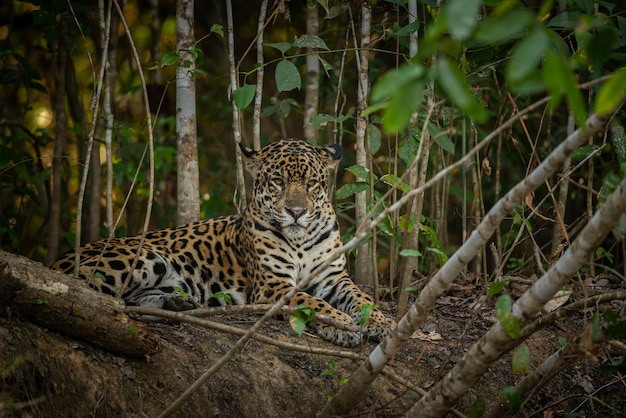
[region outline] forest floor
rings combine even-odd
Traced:
[[[69,338],[9,314],[3,309],[0,313],[0,417],[156,417],[164,410],[229,349],[238,337],[191,325],[160,321],[149,324],[159,341],[159,352],[145,359],[131,359],[112,354],[88,343]],[[184,417],[314,417],[358,364],[353,360],[325,355],[304,354],[250,340],[238,355],[205,383],[173,416]],[[452,285],[430,314],[420,333],[398,352],[390,367],[412,385],[427,390],[450,370],[476,340],[496,322],[492,302],[484,303],[483,292],[475,282]],[[573,359],[568,368],[536,393],[523,408],[523,416],[557,417],[570,413],[580,414],[571,416],[626,416],[626,381],[617,374],[606,375],[599,373],[597,365],[583,359]],[[420,395],[389,375],[378,378],[350,416],[401,417]],[[523,375],[511,371],[512,355],[506,355],[493,365],[455,408],[466,413],[475,400],[483,399],[491,411],[501,389],[519,382]],[[530,370],[534,368],[560,347],[558,337],[572,339],[581,334],[584,324],[582,314],[575,314],[537,332],[526,341],[530,349]],[[260,332],[278,341],[322,347],[332,350],[356,352],[366,356],[375,346],[372,342],[355,349],[341,349],[310,335],[296,336],[285,321],[276,319],[268,322]],[[210,318],[215,321],[244,328],[250,327],[259,316],[253,315]],[[602,361],[609,361],[611,353],[603,351],[595,354]],[[389,312],[390,303],[381,307]]]

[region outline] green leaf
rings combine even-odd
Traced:
[[[334,66],[322,58],[318,55],[318,58],[321,63],[323,68],[326,73],[327,77],[329,75],[328,72],[334,68]]]
[[[403,64],[398,70],[393,70],[388,72],[378,81],[373,85],[370,97],[373,102],[375,102],[396,94],[402,94],[405,87],[408,84],[414,83],[421,79],[425,76],[426,72],[425,68],[421,64],[411,63]]]
[[[279,62],[276,67],[275,75],[275,79],[277,87],[279,91],[290,91],[296,88],[300,90],[301,84],[301,77],[299,72],[295,65],[291,61],[284,59]]]
[[[339,199],[344,199],[353,195],[359,193],[368,189],[369,188],[369,184],[365,182],[353,182],[346,184],[339,188],[336,192],[336,199],[341,200]]]
[[[449,136],[441,131],[436,125],[430,123],[426,126],[431,136],[438,145],[445,151],[453,155],[455,154],[455,147],[454,143],[450,140]]]
[[[497,299],[496,304],[496,315],[498,319],[500,324],[505,332],[510,338],[515,339],[519,338],[521,330],[519,323],[510,311],[512,305],[512,301],[509,295],[502,295]]]
[[[478,22],[477,16],[478,16],[481,3],[481,0],[452,0],[448,2],[444,12],[448,29],[452,37],[461,40],[465,40],[469,38],[473,32]]]
[[[161,61],[160,63],[161,67],[163,67],[171,65],[176,65],[178,61],[179,57],[177,51],[173,51],[165,54],[161,57]]]
[[[509,282],[510,281],[498,281],[500,282],[495,282],[490,285],[488,289],[488,300],[490,300],[499,292],[507,286],[508,286]]]
[[[529,347],[524,343],[522,343],[515,352],[513,356],[512,365],[512,371],[523,374],[527,373],[530,361],[530,354]]]
[[[409,185],[404,182],[401,178],[395,175],[391,174],[384,174],[379,180],[383,182],[394,187],[396,187],[404,193],[409,193],[410,189]]]
[[[382,135],[380,129],[375,124],[370,124],[368,129],[369,137],[369,148],[371,155],[376,154],[379,150],[381,146],[381,141]]]
[[[299,37],[294,41],[293,46],[303,48],[318,48],[322,49],[329,50],[325,42],[320,38],[318,36],[305,34]]]
[[[384,113],[382,120],[383,129],[387,132],[395,132],[404,128],[408,123],[412,114],[416,111],[423,100],[424,83],[420,80],[416,80],[404,86],[402,90],[397,91],[390,99]]]
[[[440,57],[437,62],[436,67],[436,78],[438,84],[449,99],[459,107],[463,111],[471,117],[479,122],[483,122],[487,116],[485,109],[479,102],[469,88],[465,80],[463,73],[454,65],[444,57]]]
[[[399,28],[393,32],[392,36],[399,36],[397,37],[407,36],[414,32],[418,30],[420,26],[420,22],[416,20],[404,26]]]
[[[311,124],[317,128],[325,127],[329,122],[336,122],[340,123],[345,121],[351,117],[348,115],[341,115],[337,117],[331,115],[325,114],[318,114],[310,117]]]
[[[306,322],[301,318],[297,316],[292,315],[291,317],[290,315],[289,323],[292,328],[298,335],[302,335],[302,334],[306,327]]]
[[[94,277],[102,281],[102,282],[106,282],[106,279],[104,275],[100,272],[95,272],[94,275]]]
[[[530,76],[536,68],[549,44],[549,38],[544,30],[536,28],[529,33],[526,37],[516,44],[512,51],[511,58],[507,65],[505,74],[508,82],[515,84],[522,81]]]
[[[493,45],[503,43],[510,40],[519,38],[523,35],[525,30],[532,22],[534,18],[530,12],[524,9],[513,9],[500,16],[490,16],[478,27],[474,38],[479,42],[484,44]]]
[[[420,257],[423,255],[419,250],[411,249],[404,249],[400,251],[399,255],[405,257]]]
[[[363,304],[361,308],[361,317],[359,323],[361,327],[365,325],[369,320],[371,316],[372,313],[376,307],[375,305],[369,304]]]
[[[251,103],[254,97],[257,88],[253,85],[244,84],[244,85],[233,92],[233,96],[237,109],[243,110]]]
[[[345,169],[348,171],[358,178],[366,179],[366,182],[369,182],[370,176],[370,170],[369,170],[365,167],[358,165],[354,165]],[[374,181],[376,181],[378,177],[374,175]]]
[[[614,110],[620,102],[626,90],[626,67],[622,67],[613,73],[612,77],[601,86],[598,92],[594,105],[594,111],[599,114],[605,114]]]
[[[502,389],[500,393],[502,400],[509,404],[514,414],[519,411],[521,405],[521,401],[519,391],[514,387],[510,386]]]
[[[224,36],[223,27],[222,25],[218,24],[213,24],[210,29],[210,33],[216,33],[223,37]]]
[[[554,109],[558,104],[562,96],[565,95],[569,106],[574,114],[578,126],[584,126],[587,116],[585,104],[581,93],[577,88],[576,80],[573,73],[563,58],[552,51],[546,52],[543,74],[544,82],[551,96],[550,105]]]
[[[300,336],[305,329],[307,324],[311,322],[315,319],[316,313],[314,309],[309,307],[305,305],[299,305],[290,317],[289,322],[293,330]]]
[[[266,43],[265,46],[268,46],[274,48],[278,50],[284,55],[292,46],[292,44],[288,42],[279,42],[275,43]]]

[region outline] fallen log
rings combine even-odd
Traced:
[[[125,306],[124,301],[89,289],[84,283],[60,272],[48,269],[41,264],[24,257],[6,252],[0,250],[0,314],[15,315],[68,336],[92,343],[114,353],[136,358],[141,358],[155,353],[158,348],[158,340],[145,323],[131,319],[124,312]]]

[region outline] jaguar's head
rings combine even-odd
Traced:
[[[336,166],[342,155],[341,145],[333,145],[322,148],[316,147],[302,140],[284,139],[268,145],[258,151],[241,146],[247,168],[254,178],[253,201],[267,222],[280,230],[285,235],[295,237],[305,234],[307,227],[325,211],[333,210],[328,198],[328,170]]]

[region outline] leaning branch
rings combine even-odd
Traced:
[[[611,116],[607,114],[590,116],[584,130],[578,129],[557,147],[539,166],[496,203],[464,244],[429,281],[405,316],[399,321],[396,329],[383,340],[355,372],[348,381],[333,398],[319,416],[326,417],[348,413],[371,384],[383,368],[395,355],[399,348],[405,344],[417,328],[422,325],[430,311],[438,299],[472,258],[478,253],[495,231],[500,222],[524,197],[537,188],[560,167],[570,155],[603,127]],[[486,139],[473,149],[485,145]],[[425,184],[429,185],[439,174]],[[503,126],[512,123],[510,119]],[[411,191],[407,196],[414,192],[420,188]],[[420,409],[420,415],[425,413]]]

